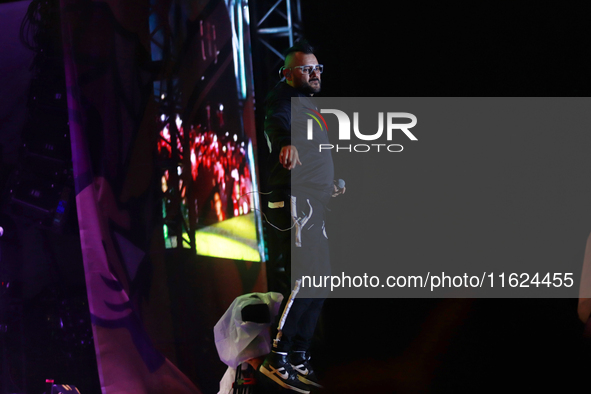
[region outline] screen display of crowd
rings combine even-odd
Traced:
[[[181,201],[181,209],[185,222],[189,223],[189,203],[195,207],[196,229],[195,237],[197,254],[203,255],[253,261],[261,261],[260,245],[257,234],[257,213],[253,182],[254,159],[251,139],[240,139],[236,133],[209,130],[201,124],[184,128],[178,116],[175,120],[178,131],[177,150],[181,156],[185,154],[182,142],[188,132],[189,144],[190,168],[177,167],[177,171]],[[172,153],[169,125],[165,124],[160,133],[158,148],[161,159],[170,158]],[[209,117],[214,111],[217,125],[224,125],[224,104],[218,104],[214,110],[209,106],[205,107]],[[166,192],[171,186],[171,175],[167,169],[162,175],[161,181],[162,191]],[[170,236],[166,223],[164,233],[167,248],[177,247],[178,240]],[[192,192],[185,185],[188,174],[182,175],[186,171],[190,171],[190,179],[193,183]],[[166,219],[169,207],[168,202],[163,199],[163,214]],[[183,235],[183,247],[189,247],[189,238],[186,231]]]

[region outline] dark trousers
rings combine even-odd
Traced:
[[[324,289],[314,289],[302,287],[300,279],[304,276],[330,275],[330,261],[327,232],[325,226],[325,206],[315,198],[309,195],[284,191],[275,191],[267,200],[266,207],[269,247],[269,264],[272,269],[270,281],[270,290],[279,291],[285,296],[278,320],[278,331],[273,350],[283,352],[308,350],[324,303]]]

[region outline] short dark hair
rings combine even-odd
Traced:
[[[299,40],[294,43],[294,45],[287,49],[283,54],[286,57],[291,54],[297,52],[302,52],[306,54],[312,54],[314,53],[314,49],[310,44],[305,38],[300,38]]]

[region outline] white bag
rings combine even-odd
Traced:
[[[280,293],[272,292],[267,293],[251,293],[237,297],[214,327],[214,335],[216,347],[221,361],[230,367],[234,369],[239,365],[247,360],[268,354],[271,350],[271,343],[270,334],[268,328],[270,324],[266,323],[262,323],[246,322],[242,321],[242,310],[246,305],[263,304],[268,306],[272,323],[278,313],[283,297]]]

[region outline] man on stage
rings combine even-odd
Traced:
[[[270,151],[270,174],[269,185],[272,191],[267,203],[266,215],[270,226],[270,236],[269,245],[271,265],[282,259],[292,287],[283,293],[285,297],[272,350],[260,367],[261,373],[284,388],[301,393],[308,393],[310,386],[321,387],[310,364],[309,346],[325,299],[315,293],[315,298],[302,298],[301,275],[330,275],[330,262],[327,233],[324,220],[326,207],[331,197],[344,193],[345,187],[338,188],[334,181],[334,168],[330,150],[319,151],[319,144],[329,144],[327,131],[313,121],[312,140],[307,132],[309,113],[318,111],[311,97],[321,91],[321,75],[324,67],[319,64],[311,46],[303,39],[286,51],[285,63],[280,72],[284,79],[276,85],[267,98],[266,105],[265,133]],[[292,98],[294,98],[294,111],[292,115]]]

